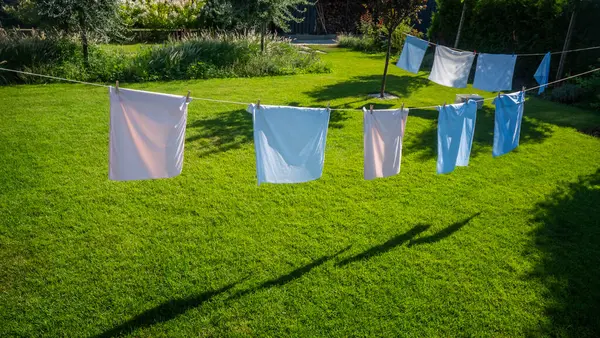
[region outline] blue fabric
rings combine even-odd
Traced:
[[[495,104],[495,120],[494,135],[493,154],[494,157],[500,156],[509,152],[516,148],[519,144],[521,125],[524,110],[525,92],[517,92],[515,93],[501,95],[492,102]]]
[[[405,70],[416,74],[419,70],[424,56],[429,44],[427,41],[408,35],[406,38],[400,58],[396,65],[400,68]]]
[[[515,65],[517,59],[517,55],[495,54],[483,54],[479,53],[477,61],[476,70],[473,87],[479,89],[493,92],[506,90],[507,91],[512,89],[512,83]]]
[[[272,183],[300,183],[317,179],[322,176],[326,138],[330,114],[328,109],[301,108],[276,106],[268,106],[260,105],[259,109],[253,104],[247,109],[253,115],[254,135],[258,184],[265,182]]]
[[[438,122],[438,147],[437,174],[443,174],[452,172],[456,166],[467,166],[469,161],[473,138],[477,111],[477,101],[468,99],[467,103],[438,106],[439,115]]]
[[[538,94],[544,93],[547,84],[549,80],[550,67],[551,59],[551,54],[549,51],[544,57],[537,70],[534,76],[539,85],[542,85],[539,89]]]

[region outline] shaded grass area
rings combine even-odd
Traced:
[[[256,185],[251,117],[242,106],[195,101],[190,104],[183,174],[167,181],[108,182],[108,97],[106,89],[59,84],[0,87],[0,329],[0,336],[355,336],[598,336],[598,169],[600,165],[600,140],[578,131],[600,124],[599,114],[530,98],[526,104],[521,146],[515,152],[492,159],[493,107],[488,105],[478,113],[475,140],[470,166],[442,176],[435,175],[436,114],[433,110],[409,112],[400,175],[366,182],[362,178],[362,112],[335,112],[328,134],[324,175],[319,181],[295,185]],[[390,90],[402,97],[381,103],[366,96],[378,89],[377,75],[383,70],[382,58],[327,48],[323,59],[333,65],[331,74],[122,85],[126,87],[184,95],[190,89],[193,97],[220,98],[234,101],[307,106],[357,107],[374,102],[379,107],[422,106],[451,102],[457,93],[472,92],[490,95],[473,89],[461,90],[439,87],[392,67]]]

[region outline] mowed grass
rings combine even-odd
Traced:
[[[256,186],[251,116],[240,106],[195,100],[190,104],[183,174],[173,179],[129,182],[108,181],[108,151],[109,105],[107,89],[70,84],[0,87],[0,336],[137,337],[242,336],[301,337],[338,336],[470,336],[483,337],[550,336],[600,336],[600,141],[579,131],[600,124],[600,114],[529,98],[526,105],[519,149],[504,156],[492,159],[493,109],[489,102],[478,113],[471,164],[448,175],[435,175],[437,113],[434,109],[409,112],[400,175],[366,182],[362,176],[362,112],[332,112],[323,178],[307,184]],[[392,66],[387,88],[402,99],[389,101],[367,100],[367,94],[378,90],[383,57],[327,48],[332,74],[140,84],[120,86],[176,94],[247,102],[310,106],[359,107],[373,102],[378,108],[431,105],[452,102],[456,93],[486,93],[441,87],[428,81],[425,73],[414,76]]]

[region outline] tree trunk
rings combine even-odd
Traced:
[[[85,68],[89,68],[89,56],[88,41],[86,27],[85,17],[84,12],[80,10],[78,14],[79,14],[79,26],[83,52],[84,64]]]
[[[87,33],[84,28],[83,30],[82,28],[81,33],[82,47],[83,51],[84,65],[86,68],[89,68],[89,51],[88,44]]]
[[[265,38],[267,26],[267,23],[265,22],[262,23],[261,32],[261,52],[264,53],[265,49]]]
[[[391,41],[392,39],[392,34],[393,30],[390,29],[388,33],[387,42],[388,47],[387,49],[385,65],[383,77],[380,94],[380,98],[384,98],[385,96],[385,91],[387,75],[392,45]]]
[[[458,46],[462,30],[467,4],[466,5],[466,0],[464,0],[463,5],[462,12],[460,20],[457,34],[454,45],[454,48],[458,48]]]
[[[562,78],[562,74],[564,69],[564,65],[566,57],[566,53],[565,52],[570,46],[576,15],[577,10],[575,9],[574,9],[571,17],[566,37],[565,41],[561,55],[560,61],[556,77],[556,80],[560,80]]]

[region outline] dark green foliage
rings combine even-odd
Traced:
[[[458,48],[491,53],[536,53],[562,50],[571,14],[572,8],[567,0],[465,0],[468,4],[460,42]],[[581,1],[574,30],[571,49],[600,45],[600,1]],[[457,32],[462,6],[460,0],[437,0],[438,7],[428,34],[431,40],[452,47]],[[575,73],[587,70],[600,59],[600,50],[568,54],[565,67],[566,73]],[[536,84],[532,77],[542,57],[519,57],[516,74],[517,87],[523,83],[529,85]],[[552,64],[551,79],[555,77],[560,55],[552,55]]]
[[[64,36],[48,37],[36,35],[32,37],[9,33],[0,38],[0,60],[7,60],[6,68],[22,70],[85,81],[111,82],[118,80],[127,82],[207,78],[244,77],[306,73],[329,72],[328,66],[321,62],[314,51],[300,51],[286,40],[270,37],[265,53],[260,53],[260,38],[255,35],[220,34],[216,35],[203,34],[191,37],[179,42],[171,42],[161,45],[143,47],[133,53],[127,53],[119,49],[111,50],[94,45],[90,46],[89,67],[82,69],[83,58],[74,41]],[[13,73],[1,73],[0,83],[13,83],[47,81],[43,79],[17,75]]]
[[[577,79],[572,82],[567,83],[559,87],[552,89],[550,93],[550,99],[553,101],[568,104],[576,104],[585,108],[600,109],[600,71]]]

